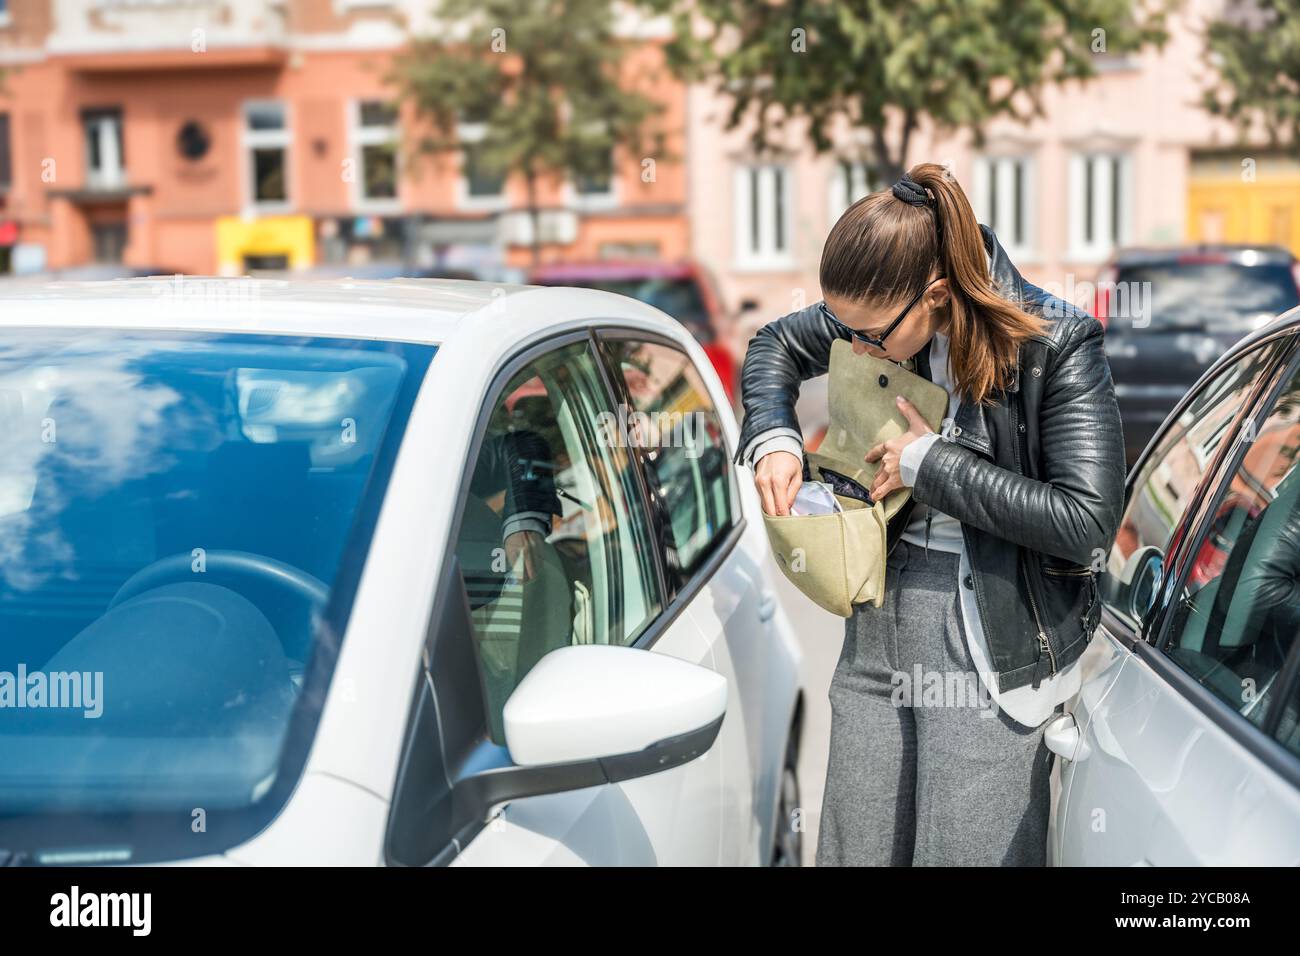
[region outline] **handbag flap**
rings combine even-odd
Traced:
[[[914,405],[932,429],[939,431],[949,403],[949,395],[944,388],[888,360],[854,352],[849,341],[838,339],[831,344],[828,391],[830,422],[827,432],[817,451],[809,454],[810,469],[822,463],[869,489],[880,464],[863,461],[867,452],[879,443],[898,437],[908,430],[907,420],[894,401],[900,394]],[[883,503],[890,517],[911,493],[905,488],[888,495]]]

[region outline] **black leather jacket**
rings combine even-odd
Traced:
[[[973,572],[961,584],[974,589],[1000,692],[1032,684],[1065,668],[1082,654],[1101,616],[1095,568],[1101,568],[1121,520],[1126,467],[1120,416],[1103,344],[1103,326],[1095,317],[1023,280],[989,227],[980,226],[998,293],[1052,323],[1047,333],[1022,344],[1013,388],[998,392],[993,408],[960,404],[946,436],[932,444],[918,468],[911,498],[890,521],[886,540],[891,551],[907,525],[916,500],[959,520]],[[750,342],[740,378],[745,413],[737,462],[755,437],[780,426],[799,430],[794,407],[801,381],[827,373],[831,341],[841,336],[815,304],[764,325]],[[918,355],[918,369],[928,376],[928,344]]]

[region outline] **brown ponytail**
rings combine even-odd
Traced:
[[[1020,343],[1047,330],[1048,322],[1026,312],[997,293],[989,276],[985,248],[976,217],[962,189],[941,164],[921,163],[908,170],[908,176],[929,195],[930,201],[922,205],[911,204],[887,189],[867,196],[852,205],[832,227],[823,251],[819,276],[823,294],[833,294],[853,301],[903,305],[924,288],[936,263],[948,282],[950,293],[949,355],[955,385],[973,404],[995,404],[993,392],[1011,387]]]

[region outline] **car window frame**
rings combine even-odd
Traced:
[[[1205,504],[1217,487],[1219,469],[1238,437],[1244,420],[1273,386],[1298,347],[1296,339],[1300,328],[1287,327],[1231,350],[1207,369],[1179,400],[1129,470],[1125,480],[1123,513],[1127,514],[1136,486],[1136,482],[1172,425],[1211,382],[1250,353],[1270,348],[1279,341],[1287,342],[1272,359],[1267,371],[1250,389],[1228,426],[1229,434],[1215,451],[1192,497],[1200,505],[1194,514],[1183,513],[1174,527],[1183,529],[1173,553],[1175,573],[1166,575],[1152,604],[1157,610],[1135,629],[1131,620],[1114,610],[1109,602],[1103,600],[1101,622],[1114,637],[1131,650],[1138,644],[1150,644],[1157,634],[1172,594],[1172,583],[1186,571],[1185,549],[1194,535],[1199,543],[1203,530],[1200,524],[1206,519]],[[1165,561],[1169,562],[1170,554],[1164,554]]]
[[[506,386],[525,365],[552,352],[583,341],[594,358],[603,387],[606,410],[613,413],[620,395],[597,333],[613,330],[678,346],[670,338],[641,329],[596,321],[592,325],[556,332],[531,341],[499,362],[482,394],[458,483],[447,535],[441,547],[438,582],[426,624],[420,664],[414,673],[401,749],[382,838],[382,858],[385,866],[448,866],[489,823],[487,803],[466,807],[469,822],[436,835],[443,846],[421,865],[395,860],[392,848],[397,813],[404,805],[404,787],[422,785],[408,780],[408,769],[419,744],[438,748],[435,756],[447,782],[447,800],[456,800],[450,791],[474,778],[507,772],[514,766],[507,749],[490,741],[486,694],[472,646],[438,645],[442,628],[455,621],[459,603],[467,601],[456,552],[468,492],[489,420]],[[629,647],[650,651],[737,546],[747,526],[738,506],[729,532],[701,564],[686,589],[670,589],[671,581],[660,548],[651,556],[661,590],[661,609]],[[648,513],[653,537],[663,533],[659,509],[653,506],[639,456],[633,455],[639,504]],[[453,712],[440,699],[439,686],[459,683],[460,688],[473,687],[475,708]],[[449,655],[456,670],[440,677],[433,663]],[[432,730],[421,727],[421,715],[433,713]],[[471,782],[463,788],[470,802],[479,794]],[[468,772],[452,780],[453,773],[468,768]],[[575,780],[575,787],[590,785],[586,780]],[[433,740],[420,740],[422,732]],[[724,446],[730,445],[724,432]]]
[[[732,522],[726,533],[716,535],[691,570],[682,570],[679,581],[668,564],[666,553],[667,542],[672,540],[671,520],[661,502],[649,492],[651,463],[647,460],[644,449],[635,447],[631,449],[642,475],[642,483],[651,501],[652,519],[656,521],[656,537],[659,541],[660,553],[658,557],[669,583],[674,601],[679,593],[691,595],[703,585],[696,582],[697,578],[711,578],[717,565],[714,560],[718,551],[730,553],[739,537],[736,530],[744,525],[744,518],[736,473],[733,462],[735,451],[724,429],[721,437],[723,450],[727,456],[723,466],[727,469],[727,493]],[[602,347],[605,342],[629,341],[669,348],[679,353],[695,370],[700,377],[715,414],[722,419],[721,407],[730,410],[730,405],[720,406],[712,393],[707,390],[707,380],[699,365],[682,344],[661,333],[620,326],[601,327],[596,335],[597,349],[608,378],[608,386],[625,407],[632,407],[632,400],[621,373],[606,350]]]
[[[1264,730],[1274,721],[1273,714],[1294,688],[1295,675],[1279,674],[1288,681],[1274,697],[1258,726],[1201,684],[1167,655],[1174,600],[1182,591],[1191,566],[1213,524],[1213,520],[1246,451],[1241,435],[1247,419],[1257,424],[1271,412],[1282,390],[1300,368],[1300,326],[1294,323],[1228,354],[1205,373],[1181,400],[1135,464],[1126,483],[1126,510],[1133,483],[1169,426],[1212,379],[1250,352],[1286,340],[1266,371],[1253,386],[1230,424],[1231,434],[1216,451],[1193,499],[1198,502],[1192,514],[1183,513],[1177,526],[1184,529],[1173,555],[1174,570],[1162,583],[1156,602],[1157,610],[1138,632],[1105,605],[1102,616],[1109,632],[1119,637],[1124,633],[1123,643],[1161,679],[1250,753],[1296,787],[1300,789],[1300,759]],[[1282,670],[1289,668],[1297,649],[1292,647]]]

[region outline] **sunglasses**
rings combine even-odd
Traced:
[[[885,340],[897,327],[930,287],[944,276],[938,276],[920,290],[878,338],[859,330],[853,329],[846,325],[833,314],[824,300],[819,304],[820,310],[827,319],[841,331],[842,335],[862,342],[873,347],[883,349]]]

